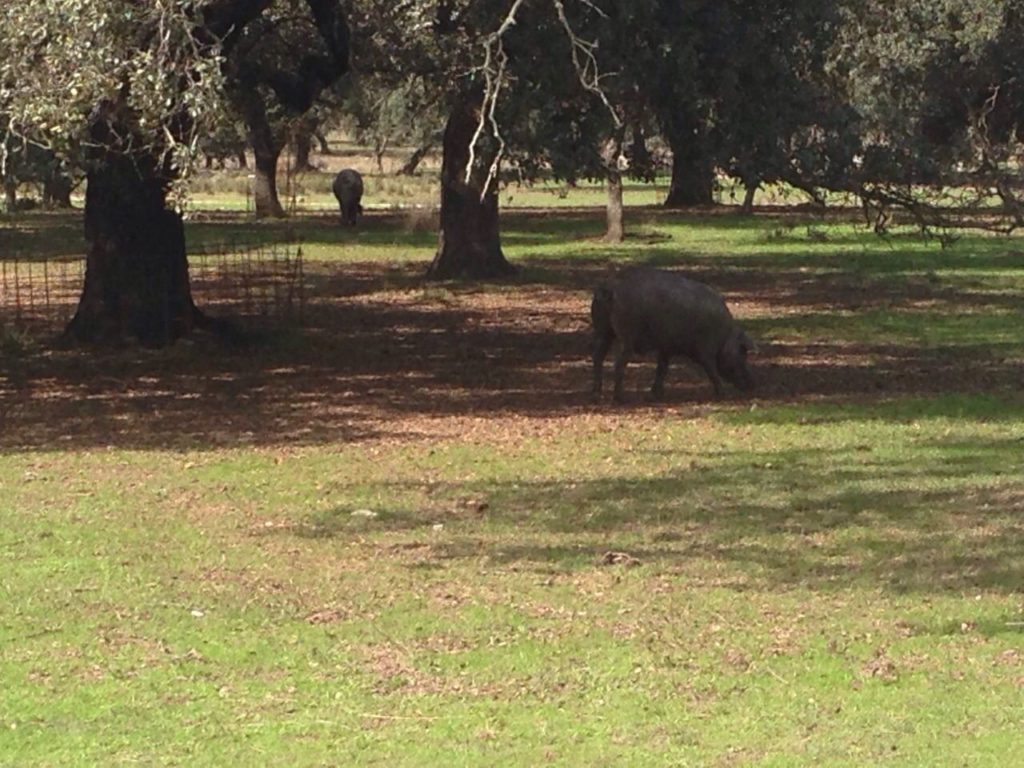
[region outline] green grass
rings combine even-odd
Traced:
[[[953,755],[972,764],[998,764],[1021,748],[1022,566],[1018,461],[1023,401],[957,399],[873,407],[781,408],[627,424],[612,437],[574,434],[470,449],[457,442],[407,446],[370,454],[361,446],[296,450],[201,451],[182,454],[115,452],[46,453],[4,458],[3,550],[13,564],[4,585],[1,753],[9,764],[90,764],[131,761],[209,764],[256,755],[308,764],[575,763],[730,763],[738,753],[755,764],[930,764]],[[599,564],[607,550],[627,551],[641,561],[634,567]],[[482,517],[459,510],[466,495],[489,503]],[[368,505],[377,519],[352,518],[351,511]]]
[[[423,287],[401,272],[392,290],[428,313],[472,299],[519,295],[580,294],[571,270],[630,260],[678,266],[724,286],[762,342],[783,349],[861,350],[871,371],[935,365],[947,377],[925,389],[813,390],[813,375],[779,357],[813,394],[784,395],[781,385],[764,398],[528,413],[478,409],[422,424],[385,402],[394,390],[356,404],[379,421],[379,434],[363,439],[299,439],[272,432],[272,382],[238,408],[267,408],[266,434],[233,436],[231,424],[208,425],[206,441],[74,439],[28,448],[4,441],[0,470],[0,765],[22,766],[291,764],[366,765],[1005,766],[1024,751],[1024,396],[1009,374],[1024,361],[1024,266],[1017,240],[971,236],[946,249],[902,233],[883,241],[853,224],[792,217],[684,216],[643,209],[628,212],[636,236],[617,248],[600,242],[600,211],[507,215],[504,244],[524,274],[511,284]],[[318,269],[339,276],[355,262],[416,263],[430,259],[434,233],[404,226],[400,213],[350,233],[315,217],[282,223],[190,222],[189,244],[299,238]],[[344,342],[298,336],[254,361],[223,363],[244,393],[249,363],[288,372],[293,341],[342,360],[326,387],[354,387],[360,371],[346,372]],[[158,377],[212,353],[200,344],[132,361],[117,352],[102,370],[130,390],[142,373]],[[18,219],[20,252],[45,258],[75,245],[73,221],[36,214]],[[47,366],[49,351],[20,346],[0,363],[0,386]],[[107,379],[86,373],[68,389],[89,402]],[[201,399],[174,401],[183,418],[208,419]],[[110,424],[150,414],[126,398]],[[32,395],[43,399],[54,381],[33,378]],[[512,323],[493,308],[485,321]]]
[[[439,202],[439,169],[433,168],[411,177],[364,172],[365,187],[363,204],[369,210],[385,210],[415,206],[437,206]],[[529,184],[509,184],[501,193],[500,204],[510,208],[533,207],[556,208],[603,205],[607,194],[602,184],[584,182],[571,186],[559,182],[540,181]],[[192,203],[196,209],[216,209],[232,211],[252,211],[251,184],[249,173],[244,170],[201,174],[195,182]],[[336,212],[337,203],[331,191],[333,173],[320,171],[296,175],[290,179],[286,173],[280,174],[279,195],[283,206],[301,211]],[[657,205],[663,201],[668,187],[668,179],[660,179],[657,184],[630,183],[626,185],[624,199],[628,205]],[[782,200],[777,194],[766,193],[762,200]]]
[[[537,207],[557,209],[597,206],[603,206],[607,198],[606,188],[601,182],[583,181],[573,184],[548,179],[528,183],[510,182],[501,190],[500,203],[503,208],[532,208]],[[363,203],[370,210],[385,210],[415,206],[437,206],[439,201],[438,168],[427,168],[412,177],[364,172],[365,188]],[[199,210],[251,211],[253,207],[250,171],[202,172],[193,183],[192,205]],[[331,191],[333,172],[319,171],[290,176],[282,171],[279,177],[279,194],[282,204],[299,211],[336,211],[337,203]],[[655,206],[663,203],[669,188],[669,177],[659,177],[653,183],[627,181],[624,188],[624,203],[633,206]],[[772,185],[758,191],[755,199],[756,205],[789,206],[808,202],[806,195],[790,188]],[[743,196],[743,188],[724,179],[715,194],[716,202],[737,205]],[[841,196],[833,196],[836,205],[846,202]]]

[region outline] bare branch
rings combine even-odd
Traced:
[[[599,46],[598,40],[592,42],[581,39],[574,31],[567,17],[562,0],[552,0],[554,7],[570,41],[572,60],[581,84],[584,89],[596,95],[603,103],[612,117],[615,127],[620,130],[624,123],[610,102],[601,85],[602,78],[608,75],[600,75],[600,69],[594,52]],[[606,19],[606,14],[589,1],[585,3]]]
[[[503,90],[508,81],[507,68],[508,58],[504,48],[504,36],[517,22],[517,15],[525,0],[514,0],[508,12],[494,33],[488,36],[484,43],[484,62],[471,71],[482,73],[484,81],[478,123],[470,144],[469,157],[465,171],[465,181],[469,184],[476,161],[476,149],[486,130],[498,144],[480,194],[485,195],[496,178],[507,146],[495,113]],[[569,41],[572,61],[582,87],[599,98],[608,111],[617,131],[622,131],[624,123],[602,87],[602,80],[610,75],[601,73],[595,53],[599,42],[585,40],[577,35],[568,19],[562,0],[551,0]],[[608,15],[591,0],[581,1],[604,19]]]
[[[498,143],[498,148],[493,158],[486,178],[481,190],[481,197],[485,195],[496,177],[506,145],[496,118],[496,111],[501,91],[506,81],[506,67],[508,60],[503,43],[503,37],[516,22],[516,15],[525,0],[514,0],[507,15],[494,33],[488,37],[484,44],[485,59],[478,71],[482,71],[484,76],[484,90],[480,107],[479,122],[469,145],[469,157],[465,173],[465,181],[469,185],[476,160],[476,147],[488,125],[493,136]]]

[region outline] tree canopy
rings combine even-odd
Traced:
[[[861,167],[852,177],[850,188],[876,207],[882,224],[889,208],[895,205],[910,210],[926,225],[962,225],[980,220],[961,216],[995,196],[1004,203],[1000,218],[984,220],[984,225],[1008,229],[1024,224],[1020,199],[1020,125],[1024,112],[1024,91],[1018,77],[1024,62],[1024,4],[1017,0],[902,0],[892,3],[852,0],[847,5],[835,61],[847,96],[860,121]]]
[[[180,172],[187,172],[196,143],[223,103],[221,66],[213,35],[199,34],[196,4],[165,0],[128,4],[111,0],[43,0],[24,4],[7,3],[0,7],[0,21],[5,33],[0,39],[0,113],[5,117],[4,133],[21,141],[42,143],[60,152],[75,152],[86,140],[89,127],[99,105],[119,102],[134,115],[132,129],[134,146],[169,155],[168,163]]]

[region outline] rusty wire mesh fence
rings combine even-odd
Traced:
[[[235,318],[250,323],[303,324],[306,301],[302,250],[299,244],[247,246],[215,243],[188,255],[192,294],[197,305],[219,316]],[[74,315],[85,279],[85,259],[38,260],[11,255],[0,256],[0,326],[35,335],[59,333]]]
[[[13,255],[0,258],[0,326],[25,331],[42,333],[57,330],[71,318],[84,281],[84,259],[32,260]]]

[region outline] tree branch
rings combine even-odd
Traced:
[[[611,116],[617,130],[623,127],[623,121],[611,104],[601,85],[602,75],[596,58],[593,52],[598,48],[598,41],[590,42],[582,39],[575,33],[567,17],[562,0],[552,0],[560,21],[570,41],[572,60],[581,85],[587,91],[596,95],[602,102]],[[587,5],[604,18],[608,18],[606,14],[592,3],[587,1]],[[584,60],[581,64],[581,55]]]
[[[480,107],[479,121],[469,146],[469,155],[465,172],[465,184],[470,183],[476,159],[476,147],[488,125],[492,135],[498,143],[498,147],[489,166],[487,176],[481,189],[481,200],[486,194],[497,175],[506,146],[496,116],[496,111],[501,91],[506,81],[506,67],[508,59],[504,49],[503,38],[506,33],[516,22],[516,15],[525,0],[514,0],[508,13],[496,31],[487,38],[484,44],[485,60],[478,70],[483,72],[485,82]]]

